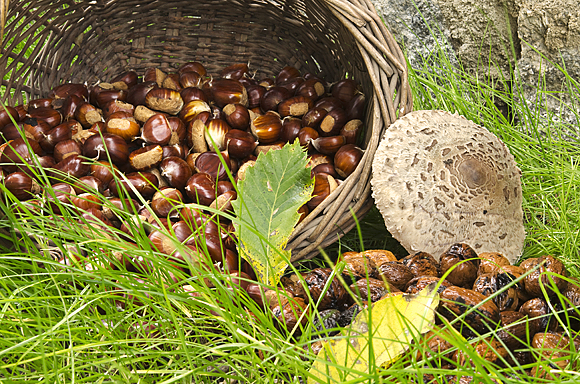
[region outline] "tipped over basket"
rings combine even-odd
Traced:
[[[45,97],[51,88],[66,82],[87,82],[91,84],[109,79],[125,70],[133,70],[142,75],[146,68],[153,66],[170,72],[187,61],[200,61],[211,74],[235,62],[247,62],[258,71],[257,77],[273,77],[286,65],[294,66],[301,71],[319,74],[332,82],[347,77],[358,81],[367,97],[367,110],[365,116],[364,156],[356,171],[351,175],[295,228],[288,244],[294,261],[315,256],[319,248],[331,245],[354,226],[353,211],[360,219],[372,206],[370,186],[371,161],[385,129],[398,118],[412,110],[411,93],[408,86],[405,60],[399,47],[378,16],[370,0],[216,1],[189,1],[105,0],[75,1],[61,0],[13,1],[9,5],[1,47],[0,70],[4,74],[0,101],[9,105],[22,104],[31,99]]]

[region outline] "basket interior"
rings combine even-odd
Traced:
[[[213,74],[235,62],[248,62],[258,78],[275,76],[284,65],[292,65],[303,71],[322,75],[328,81],[336,81],[346,76],[356,79],[370,100],[372,88],[364,63],[353,37],[321,2],[313,1],[132,1],[122,0],[96,1],[42,0],[33,2],[11,2],[5,36],[3,40],[0,67],[9,78],[2,81],[2,101],[11,105],[25,102],[29,99],[43,97],[53,87],[64,82],[88,82],[107,81],[120,72],[130,69],[142,74],[147,67],[155,66],[169,71],[188,61],[200,61]],[[14,52],[26,47],[20,54]]]

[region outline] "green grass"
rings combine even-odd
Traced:
[[[194,297],[169,278],[168,272],[181,273],[150,246],[141,227],[132,227],[137,246],[132,246],[120,240],[118,231],[107,237],[91,223],[85,223],[93,232],[72,223],[78,219],[68,205],[61,206],[65,213],[61,221],[48,214],[39,214],[20,204],[22,212],[18,218],[9,207],[17,203],[5,194],[0,210],[7,213],[0,221],[3,230],[0,257],[0,379],[4,382],[89,383],[220,383],[237,381],[243,383],[300,382],[299,377],[306,378],[314,357],[304,350],[317,336],[309,322],[288,332],[236,286],[214,270],[197,270],[184,281],[197,293]],[[428,67],[411,69],[409,76],[415,99],[415,109],[443,109],[459,113],[487,127],[505,142],[521,168],[524,199],[523,205],[527,235],[523,258],[552,254],[563,260],[573,275],[578,277],[579,253],[578,222],[580,201],[578,160],[580,152],[577,141],[566,140],[562,135],[565,127],[538,117],[522,102],[520,85],[506,80],[499,91],[474,79],[463,70],[452,67],[442,55],[431,61],[437,63],[437,70]],[[552,381],[527,376],[520,367],[502,368],[478,357],[464,339],[454,334],[445,334],[454,349],[465,350],[473,364],[449,363],[446,371],[434,366],[433,359],[446,359],[443,354],[424,361],[417,355],[426,348],[415,342],[408,356],[369,377],[377,382],[422,382],[423,375],[434,374],[441,383],[462,376],[474,376],[476,382],[492,383],[493,378],[506,383],[526,382],[537,383]],[[377,210],[373,209],[361,222],[360,235],[354,231],[325,251],[333,258],[340,251],[367,249],[389,249],[402,256],[405,252],[389,235]],[[28,237],[19,237],[14,230],[51,239],[64,252],[64,244],[77,244],[72,253],[85,252],[80,260],[65,268],[37,249]],[[132,257],[139,256],[154,266],[152,273],[129,272],[107,267],[118,253]],[[569,77],[568,92],[577,99],[579,84]],[[506,117],[496,106],[498,99],[508,105],[513,114]],[[323,257],[297,266],[306,269],[326,263]],[[562,381],[577,381],[578,373],[562,372]],[[580,357],[575,350],[570,350],[572,362]],[[311,321],[318,313],[314,309],[306,318]],[[216,288],[208,288],[203,279],[212,281]],[[560,319],[565,324],[570,321],[562,312]],[[527,368],[544,364],[535,360]],[[566,301],[560,294],[553,302]],[[13,242],[17,249],[8,249]]]

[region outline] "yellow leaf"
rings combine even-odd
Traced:
[[[408,348],[412,341],[433,328],[435,311],[439,302],[439,296],[437,292],[437,284],[433,283],[415,295],[407,294],[392,295],[374,303],[370,309],[359,313],[349,327],[342,331],[340,338],[325,342],[310,370],[311,375],[307,383],[343,383],[351,380],[355,382],[367,375],[374,375],[374,369],[381,366],[386,367],[400,357]]]

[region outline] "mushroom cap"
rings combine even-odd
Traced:
[[[373,197],[389,231],[410,254],[421,251],[430,253],[437,258],[454,243],[467,243],[477,252],[500,252],[513,263],[521,254],[525,237],[522,207],[521,172],[505,144],[488,130],[457,114],[434,110],[423,110],[409,113],[398,120],[387,129],[374,157],[371,182]]]

